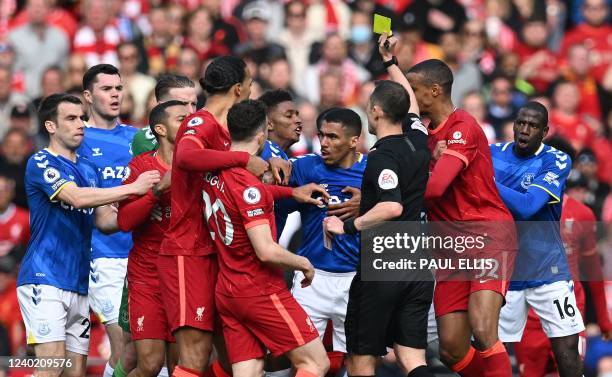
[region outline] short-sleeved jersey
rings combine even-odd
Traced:
[[[132,151],[134,156],[137,156],[143,153],[150,151],[156,150],[158,146],[158,142],[153,134],[149,125],[148,125],[138,131],[134,136],[132,142]]]
[[[571,279],[567,262],[566,254],[560,234],[560,223],[563,194],[566,179],[571,169],[571,161],[568,155],[552,147],[542,144],[535,154],[529,157],[521,157],[516,155],[513,150],[514,142],[505,144],[499,143],[491,146],[491,153],[495,170],[495,178],[497,182],[511,189],[524,194],[529,188],[543,190],[550,196],[550,201],[539,210],[530,218],[523,222],[518,223],[519,251],[516,257],[514,272],[510,286],[510,290],[519,290],[543,285],[558,281]]]
[[[597,254],[597,239],[596,218],[593,212],[589,207],[573,198],[564,195],[563,201],[561,219],[561,233],[567,257],[570,272],[574,281],[579,281],[581,276],[579,267],[581,258],[591,256]]]
[[[158,256],[163,236],[169,226],[171,209],[170,194],[170,190],[166,190],[160,197],[154,209],[158,216],[152,216],[148,220],[132,231],[133,247],[130,253],[130,259],[135,252],[141,254],[145,257],[153,257]],[[124,184],[129,184],[134,182],[140,174],[146,171],[155,170],[159,171],[160,175],[163,177],[169,169],[169,165],[162,161],[155,151],[149,151],[137,156],[133,158],[129,165],[130,171],[130,175],[125,179]],[[137,198],[137,195],[124,201],[119,205],[124,205]]]
[[[327,214],[327,207],[319,207],[309,204],[300,204],[298,208],[301,218],[303,233],[300,247],[297,254],[308,258],[315,268],[326,271],[339,273],[355,271],[359,262],[360,244],[359,235],[341,235],[333,238],[331,250],[325,248],[323,242],[322,223]],[[356,163],[348,169],[327,166],[319,155],[310,154],[298,157],[294,161],[290,181],[290,186],[299,186],[311,183],[315,183],[324,187],[331,197],[329,204],[339,204],[350,199],[352,195],[341,191],[348,186],[360,189],[368,158],[360,153]]]
[[[286,223],[289,212],[287,210],[288,207],[292,207],[292,203],[288,203],[285,201],[292,201],[291,199],[287,199],[284,201],[279,201],[275,203],[275,211],[276,229],[277,233],[280,237]],[[264,160],[268,162],[270,158],[275,157],[280,158],[284,160],[290,160],[286,154],[279,145],[267,139],[260,156]]]
[[[287,155],[279,145],[272,141],[267,140],[261,153],[261,158],[267,161],[273,157],[282,158],[284,161],[289,159]]]
[[[89,266],[94,208],[77,209],[55,198],[66,185],[73,183],[80,187],[99,187],[98,169],[85,158],[78,156],[75,163],[48,150],[42,150],[31,156],[27,163],[25,183],[30,211],[30,223],[31,237],[18,275],[18,285],[33,284],[43,284],[87,295],[89,278]]]
[[[98,168],[101,187],[106,188],[120,186],[125,176],[130,175],[127,168],[132,157],[131,142],[138,129],[127,125],[119,124],[114,128],[110,130],[86,126],[83,141],[78,151],[79,155],[85,157]],[[132,245],[131,234],[127,232],[118,232],[107,236],[94,228],[92,240],[92,259],[101,258],[127,258]]]
[[[164,255],[187,255],[202,256],[214,253],[213,243],[202,215],[202,199],[203,173],[184,170],[176,164],[176,159],[173,160],[171,183],[171,203],[172,213],[168,229],[164,236],[160,253]],[[176,135],[174,156],[176,156],[181,140],[188,138],[204,148],[222,151],[228,151],[231,143],[229,132],[219,124],[212,114],[204,108],[184,119]]]
[[[276,239],[274,217],[274,203],[273,196],[261,182],[244,168],[230,168],[217,173],[206,173],[204,187],[205,213],[208,225],[214,235],[214,241],[218,251],[220,271],[216,289],[218,293],[235,297],[248,297],[274,294],[286,289],[282,270],[265,264],[259,260],[247,234],[247,229],[264,224],[269,224],[274,241]]]
[[[446,141],[447,149],[443,152],[459,158],[464,163],[464,168],[453,181],[440,199],[426,201],[428,218],[435,221],[512,221],[512,216],[505,206],[494,183],[494,175],[489,146],[484,132],[475,119],[462,109],[456,109],[445,122],[433,130],[429,130],[428,148],[433,152],[439,141]],[[436,162],[433,158],[431,162],[430,171],[434,170]]]
[[[420,221],[424,195],[428,178],[428,169],[430,161],[430,154],[424,139],[412,138],[406,134],[399,134],[384,137],[378,140],[371,149],[363,177],[361,189],[360,215],[364,214],[380,202],[397,202],[403,205],[403,212],[395,221]],[[414,119],[419,120],[416,115],[410,114]],[[427,132],[423,127],[422,132]]]

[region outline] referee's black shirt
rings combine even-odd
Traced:
[[[427,132],[417,115],[409,113],[403,125],[404,134],[386,136],[377,141],[370,151],[362,182],[360,210],[360,215],[364,214],[380,202],[399,202],[403,208],[402,215],[392,220],[397,221],[420,221],[424,195],[429,174],[430,152],[427,145]]]

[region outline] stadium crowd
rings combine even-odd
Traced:
[[[49,135],[38,118],[38,107],[49,95],[66,92],[84,99],[83,77],[90,67],[103,63],[117,66],[125,90],[120,104],[120,122],[140,128],[150,125],[149,116],[159,100],[155,89],[159,78],[168,73],[185,76],[195,83],[198,110],[206,102],[206,93],[199,83],[212,59],[229,54],[244,59],[253,79],[249,98],[256,99],[269,90],[283,89],[291,94],[301,117],[301,136],[290,148],[290,158],[321,151],[316,121],[319,114],[330,108],[347,107],[358,113],[364,126],[356,151],[367,153],[377,139],[368,133],[366,110],[377,80],[389,78],[371,25],[374,13],[390,17],[397,44],[397,65],[405,73],[416,64],[429,59],[441,59],[453,72],[452,102],[476,118],[490,143],[514,141],[513,126],[521,108],[533,99],[548,109],[548,135],[566,138],[577,153],[567,181],[579,199],[612,231],[612,46],[612,2],[605,0],[286,0],[2,0],[0,7],[0,355],[25,355],[25,335],[16,292],[16,276],[30,236],[25,177],[29,157],[49,144]],[[93,373],[100,373],[111,353],[102,323],[92,319],[90,360],[104,360]],[[591,375],[612,376],[612,345],[595,341],[598,346],[586,363]],[[612,240],[602,232],[599,247],[605,276],[612,277]],[[291,219],[282,243],[296,252],[300,242],[290,242],[292,232],[300,226]],[[586,310],[587,335],[598,336],[594,309]],[[606,285],[608,303],[612,302],[612,285]]]

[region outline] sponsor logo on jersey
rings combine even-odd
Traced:
[[[37,333],[41,336],[45,336],[49,334],[51,331],[50,326],[48,322],[40,322],[38,325],[37,329]]]
[[[546,183],[556,185],[554,186],[559,187],[560,185],[560,184],[558,180],[559,176],[556,174],[552,172],[547,172],[546,176],[545,174],[544,180]]]
[[[202,307],[198,307],[196,310],[196,315],[195,320],[197,321],[201,321],[203,320],[204,310],[205,312],[205,308],[203,305]]]
[[[131,172],[131,170],[128,165],[128,167],[125,168],[122,180],[122,182],[126,181],[129,177]]]
[[[466,144],[466,140],[462,138],[462,133],[459,131],[455,131],[452,136],[452,139],[447,141],[448,146],[449,145],[454,144]]]
[[[535,174],[533,173],[525,173],[522,178],[521,183],[521,187],[525,189],[526,189],[532,184],[535,177]]]
[[[190,119],[187,125],[187,127],[195,127],[200,125],[203,124],[203,119],[200,117],[195,117],[191,119]]]
[[[56,169],[52,167],[48,167],[43,173],[43,177],[45,181],[46,182],[50,184],[51,184],[57,181],[60,177],[60,172]]]
[[[186,131],[185,131],[183,135],[195,135],[196,133],[196,131],[194,130],[188,130]]]
[[[137,330],[138,332],[142,332],[144,330],[143,328],[144,320],[145,316],[144,315],[142,316],[137,318]]]
[[[126,166],[118,166],[114,167],[108,166],[102,169],[102,175],[103,179],[107,180],[108,179],[123,179],[126,174],[126,173],[130,173]]]
[[[398,184],[398,178],[395,172],[389,169],[383,169],[380,174],[378,178],[378,184],[380,188],[384,190],[388,190],[396,188]]]
[[[259,216],[264,214],[264,212],[262,208],[258,208],[253,210],[248,210],[247,212],[247,216],[250,217],[254,217]]]
[[[101,151],[100,152],[101,148],[92,148],[92,153],[93,151],[92,156],[94,157],[98,156],[102,156],[103,155]]]
[[[244,190],[243,194],[243,198],[246,203],[251,204],[255,204],[259,202],[261,198],[261,194],[259,190],[255,187],[249,187]]]

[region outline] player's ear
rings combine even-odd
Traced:
[[[46,120],[44,123],[45,128],[50,135],[55,134],[56,130],[56,124],[50,120]]]
[[[442,90],[441,86],[437,84],[433,84],[431,88],[432,96],[435,97],[436,97],[442,94]]]
[[[155,127],[155,131],[158,135],[162,137],[166,137],[167,135],[167,130],[165,125],[160,123],[159,123],[154,126]]]
[[[543,138],[546,138],[547,135],[549,130],[549,127],[546,125],[543,129]]]
[[[91,91],[88,89],[87,89],[83,91],[83,96],[88,105],[93,103],[93,97]]]
[[[350,137],[349,142],[350,148],[356,148],[359,142],[359,135],[355,135],[355,136]]]
[[[242,84],[240,83],[236,83],[232,88],[236,97],[239,98],[241,97],[242,89],[243,91]]]

